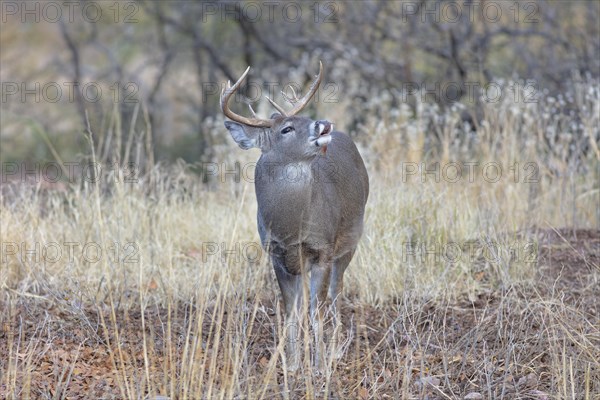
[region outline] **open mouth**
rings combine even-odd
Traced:
[[[333,126],[333,124],[328,121],[318,121],[317,124],[318,124],[319,134],[321,136],[329,134],[332,130]]]
[[[314,131],[317,137],[312,140],[315,146],[322,147],[325,151],[327,145],[332,139],[330,133],[333,129],[333,124],[328,121],[321,120],[315,122],[315,127]]]

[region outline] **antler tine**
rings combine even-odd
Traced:
[[[269,97],[265,96],[266,98],[275,109],[282,115],[287,117],[288,116],[289,116],[287,111],[286,111],[280,106],[271,99]]]
[[[258,118],[257,115],[250,104],[248,104],[248,106],[254,118]]]
[[[292,93],[293,97],[288,96],[285,92],[286,91],[281,91],[282,96],[283,96],[286,101],[293,105],[297,103],[299,100],[295,91],[295,90],[291,84],[288,85]]]
[[[249,73],[250,68],[249,66],[235,84],[232,87],[228,81],[227,89],[222,90],[220,98],[220,103],[221,109],[225,116],[232,120],[249,126],[260,127],[271,127],[273,124],[273,120],[268,119],[268,120],[257,118],[253,112],[255,118],[249,118],[238,115],[229,109],[228,103],[231,97],[238,89]]]
[[[323,62],[319,61],[319,72],[309,90],[301,99],[297,100],[297,104],[289,111],[287,113],[288,116],[292,116],[297,114],[304,108],[305,108],[308,103],[316,93],[319,87],[322,80],[323,74],[323,68],[322,63]]]

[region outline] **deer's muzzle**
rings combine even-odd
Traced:
[[[332,137],[330,135],[333,129],[333,125],[331,122],[324,120],[315,121],[314,126],[314,137],[313,142],[315,146],[319,147],[323,147],[325,151],[327,144],[331,142]]]

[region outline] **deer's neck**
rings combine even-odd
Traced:
[[[295,163],[271,161],[266,161],[258,164],[256,169],[255,182],[257,195],[261,194],[278,201],[295,202],[300,199],[307,201],[311,196],[315,182],[312,165],[310,162],[299,162]]]
[[[311,163],[259,163],[256,173],[255,182],[259,219],[265,223],[265,227],[273,237],[286,241],[290,238],[296,239],[300,232],[308,234],[307,226],[311,225],[316,208],[315,202],[320,186],[314,177]]]

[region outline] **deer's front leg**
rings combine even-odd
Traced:
[[[273,264],[275,272],[282,295],[285,309],[285,318],[284,335],[286,339],[286,358],[287,366],[290,371],[294,371],[298,369],[300,362],[300,353],[298,345],[299,337],[299,317],[302,295],[302,275],[296,275],[289,273],[285,265],[284,261],[281,257],[273,256]]]
[[[323,371],[325,366],[325,347],[323,331],[324,318],[326,311],[325,303],[330,280],[332,264],[331,262],[322,262],[313,265],[311,269],[310,290],[310,303],[311,319],[315,340],[314,364],[316,368]]]

